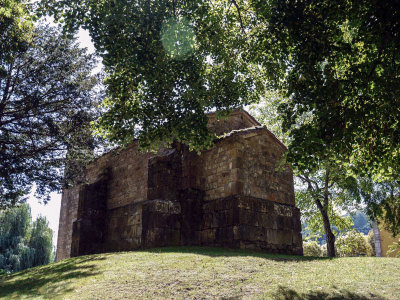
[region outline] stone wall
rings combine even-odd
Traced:
[[[208,114],[208,126],[210,130],[218,135],[223,135],[230,132],[234,130],[238,130],[260,125],[254,118],[245,112],[241,110],[235,110],[227,117],[222,117],[218,118],[216,113],[212,113]]]
[[[124,148],[116,150],[101,157],[87,167],[86,180],[89,184],[93,182],[103,173],[107,173],[109,177],[108,187],[109,195],[107,198],[107,208],[111,209],[124,206],[133,203],[142,201],[147,199],[148,161],[151,157],[155,157],[153,153],[145,153],[137,151],[137,144],[136,142]]]
[[[271,253],[295,254],[302,255],[302,245],[300,215],[299,210],[295,207],[257,198],[245,196],[236,195],[207,202],[203,208],[204,217],[202,224],[203,227],[200,233],[200,241],[201,245],[208,245],[264,251]]]
[[[291,169],[286,167],[279,168],[278,164],[281,157],[286,150],[284,146],[276,141],[274,137],[263,126],[247,129],[234,131],[229,135],[216,142],[216,146],[209,150],[202,153],[201,156],[196,158],[196,167],[197,171],[196,182],[196,188],[200,189],[205,191],[205,201],[231,196],[230,195],[240,194],[269,200],[287,204],[294,205],[293,175]]]
[[[61,203],[59,225],[58,237],[57,241],[56,260],[58,261],[62,259],[70,257],[71,253],[72,239],[72,230],[73,222],[77,219],[79,199],[79,191],[81,188],[81,186],[76,186],[69,189],[65,189],[62,194]]]
[[[302,254],[299,211],[294,205],[293,175],[290,169],[277,169],[278,161],[286,149],[272,134],[244,112],[235,112],[229,121],[219,121],[211,114],[210,121],[213,130],[233,130],[216,141],[214,147],[197,155],[178,143],[173,148],[160,150],[157,154],[137,152],[135,143],[125,148],[106,154],[87,167],[85,183],[63,192],[57,253],[57,260],[72,256],[107,251],[118,251],[169,245],[208,245],[250,249],[281,253]]]
[[[215,147],[209,150],[204,152],[199,156],[195,158],[195,162],[197,170],[196,183],[195,188],[204,191],[204,200],[207,201],[214,199],[220,198],[235,194],[240,193],[240,186],[238,186],[240,179],[240,171],[242,160],[238,150],[241,146],[237,139],[231,137],[227,137],[217,142]]]
[[[243,142],[240,149],[240,153],[242,158],[242,164],[240,169],[241,175],[241,182],[243,186],[243,194],[249,196],[259,198],[290,205],[295,205],[295,201],[293,185],[293,174],[290,168],[279,165],[279,161],[285,150],[280,143],[274,142],[274,138],[269,134],[265,134],[266,129],[262,128],[258,130],[251,131],[247,134],[243,135]]]

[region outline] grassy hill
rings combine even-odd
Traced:
[[[400,299],[400,259],[390,258],[340,258],[334,259],[271,255],[215,248],[179,247],[175,248],[163,248],[144,251],[105,254],[79,257],[5,276],[0,277],[0,299],[173,299],[202,299],[206,298],[241,299]]]

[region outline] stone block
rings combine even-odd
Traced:
[[[83,177],[87,179],[88,185],[82,185],[63,191],[57,249],[57,261],[70,256],[97,251],[117,251],[168,245],[201,245],[218,246],[284,253],[302,253],[300,213],[294,205],[293,175],[289,168],[277,170],[276,165],[286,148],[266,129],[261,127],[249,128],[248,124],[257,125],[256,121],[245,112],[236,112],[232,118],[222,122],[214,120],[210,123],[213,130],[234,130],[216,141],[214,146],[198,155],[179,143],[174,143],[171,149],[162,149],[157,153],[137,152],[137,142],[122,149],[106,154],[88,166]],[[95,184],[107,170],[108,177],[102,186]]]

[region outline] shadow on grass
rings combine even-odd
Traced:
[[[37,267],[8,275],[2,276],[0,278],[0,298],[11,299],[19,299],[23,297],[32,297],[39,296],[51,299],[64,294],[72,290],[68,281],[70,279],[92,276],[99,274],[96,270],[96,265],[89,263],[101,260],[105,260],[107,255],[83,256],[64,260],[57,263]]]
[[[297,262],[316,260],[330,260],[335,258],[323,257],[318,257],[302,256],[279,254],[270,254],[266,253],[247,250],[242,250],[225,248],[213,247],[207,247],[185,246],[181,246],[177,247],[164,247],[149,249],[145,250],[152,253],[188,253],[211,256],[214,257],[219,257],[223,256],[228,257],[232,257],[236,256],[241,257],[255,257],[278,261],[299,261]]]
[[[284,287],[279,287],[278,291],[271,296],[276,300],[323,300],[327,299],[332,300],[383,300],[387,298],[373,294],[365,295],[351,292],[346,290],[328,292],[330,293],[319,291],[314,291],[306,293],[302,293],[300,294],[294,290]]]

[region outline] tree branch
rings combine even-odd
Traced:
[[[237,0],[231,0],[231,4],[232,2],[233,4],[236,8],[238,13],[239,23],[240,21],[240,26],[243,32],[244,34],[244,31],[245,33],[244,28],[241,15],[240,9],[236,1]]]

